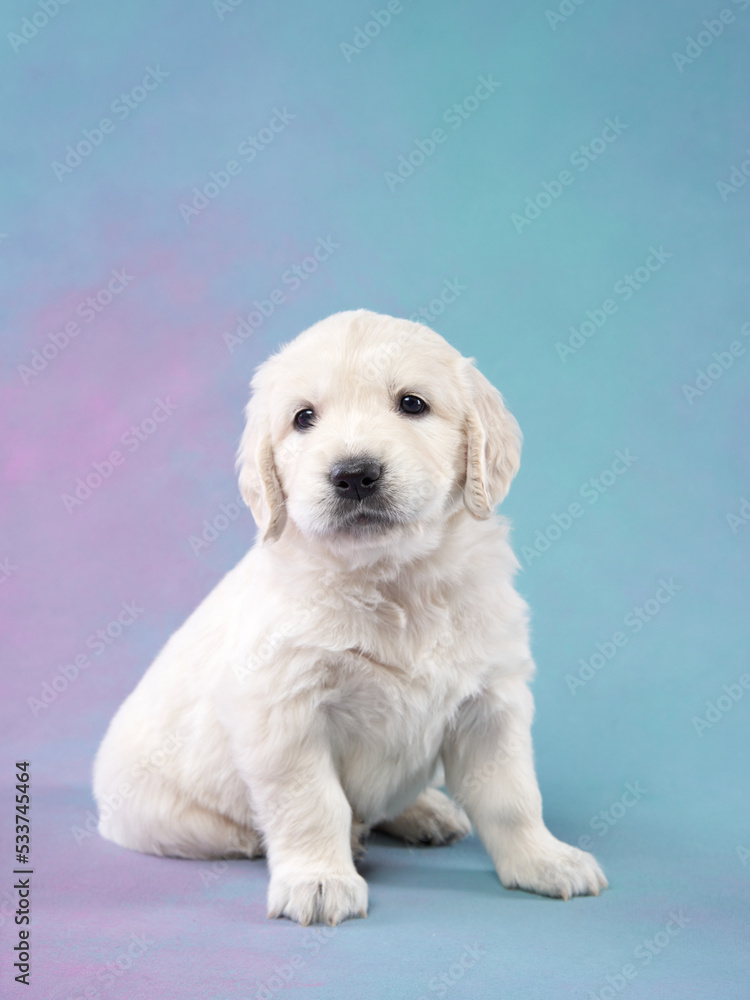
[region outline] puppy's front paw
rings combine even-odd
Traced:
[[[598,895],[600,890],[608,887],[608,883],[594,856],[562,842],[550,835],[523,845],[518,845],[503,859],[498,867],[498,873],[505,888],[518,888],[544,895],[566,900],[577,895]]]
[[[272,875],[268,893],[268,918],[284,916],[303,925],[319,922],[335,925],[350,917],[367,916],[368,892],[366,881],[356,873],[349,874],[321,873],[317,876],[308,872],[290,872]]]

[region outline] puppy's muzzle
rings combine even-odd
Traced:
[[[382,470],[380,464],[373,460],[365,458],[360,458],[337,463],[331,469],[329,478],[334,488],[335,494],[340,498],[361,501],[376,494],[379,488],[379,482]]]

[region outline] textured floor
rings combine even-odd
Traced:
[[[42,1000],[74,1000],[99,997],[115,1000],[251,1000],[274,997],[353,998],[485,997],[530,1000],[626,996],[635,1000],[687,1000],[692,997],[748,1000],[749,986],[747,885],[750,873],[735,855],[716,856],[696,840],[690,847],[654,832],[648,807],[608,829],[596,847],[613,887],[599,898],[575,899],[566,903],[502,889],[480,844],[473,838],[452,847],[410,849],[387,837],[375,837],[361,868],[370,885],[370,916],[335,928],[301,928],[285,920],[268,921],[265,915],[266,867],[264,861],[205,862],[155,858],[122,850],[96,836],[82,835],[90,800],[86,788],[36,790],[35,812],[32,985],[2,994]],[[556,833],[573,838],[577,830],[550,822]]]

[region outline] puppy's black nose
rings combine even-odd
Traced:
[[[350,460],[345,462],[338,463],[332,467],[330,474],[330,480],[339,496],[346,499],[360,500],[372,495],[377,491],[379,478],[381,474],[381,467],[377,462],[366,460]]]

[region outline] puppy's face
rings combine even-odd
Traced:
[[[261,366],[253,381],[253,392],[239,458],[241,488],[266,539],[279,537],[288,517],[305,537],[340,541],[347,539],[367,547],[389,543],[442,521],[463,503],[475,517],[486,517],[505,494],[518,465],[519,431],[498,394],[470,363],[437,334],[417,324],[362,311],[338,314],[312,327]]]

